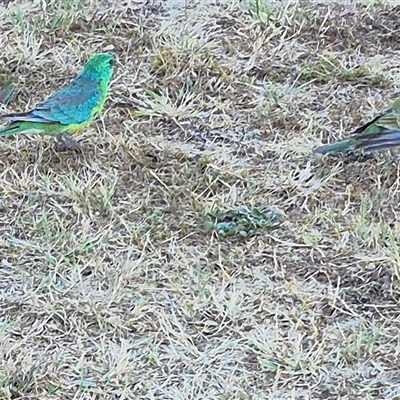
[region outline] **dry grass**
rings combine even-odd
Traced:
[[[381,152],[371,159],[313,158],[311,148],[343,136],[389,105],[398,94],[400,78],[399,7],[378,4],[336,5],[327,2],[271,1],[161,2],[90,0],[59,1],[19,0],[0,3],[1,74],[12,74],[18,81],[19,94],[0,111],[27,110],[78,72],[82,63],[94,52],[108,50],[116,54],[118,62],[107,107],[99,120],[76,137],[87,149],[84,153],[56,152],[51,138],[9,137],[1,140],[0,177],[0,289],[0,399],[399,399],[400,223],[397,218],[400,199],[400,183],[397,151]],[[204,228],[204,214],[209,210],[243,205],[277,209],[285,216],[279,228],[245,240],[237,238],[219,239]]]

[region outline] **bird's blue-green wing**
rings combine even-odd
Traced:
[[[69,84],[56,92],[41,103],[36,106],[36,108],[29,113],[32,117],[32,120],[44,122],[57,122],[65,125],[72,124],[80,124],[86,122],[91,118],[93,108],[97,105],[99,94],[98,85],[98,81],[90,76],[80,74]]]

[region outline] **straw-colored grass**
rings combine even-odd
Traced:
[[[400,77],[399,7],[364,1],[354,5],[307,1],[195,1],[22,0],[0,2],[0,75],[12,75],[19,90],[8,105],[0,105],[0,112],[28,110],[74,76],[88,57],[99,50],[115,53],[117,63],[106,108],[97,121],[74,137],[86,151],[58,150],[51,137],[17,136],[0,139],[0,399],[176,399],[394,399],[400,396],[399,354],[400,296],[400,188],[398,151],[381,152],[370,158],[313,157],[313,147],[341,138],[386,108],[398,96]],[[219,238],[204,227],[207,211],[240,206],[276,209],[282,214],[280,226],[250,238]]]

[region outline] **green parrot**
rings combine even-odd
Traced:
[[[366,153],[377,150],[386,149],[400,145],[400,98],[394,102],[392,106],[374,119],[354,131],[350,138],[334,143],[321,146],[313,150],[313,152],[323,154],[330,152],[345,152],[353,150],[361,149]]]
[[[10,114],[1,116],[2,120],[11,122],[4,127],[0,128],[0,136],[19,134],[36,134],[58,136],[75,132],[84,128],[100,113],[104,106],[106,99],[109,85],[113,71],[113,64],[114,58],[111,54],[105,53],[98,53],[90,58],[84,66],[83,70],[68,84],[57,91],[30,111]]]

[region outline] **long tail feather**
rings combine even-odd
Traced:
[[[337,152],[335,153],[344,152],[353,149],[355,143],[354,139],[348,139],[339,142],[325,145],[319,147],[313,150],[314,153],[324,154],[330,152]]]
[[[19,127],[18,125],[13,125],[15,124],[7,126],[0,128],[0,136],[3,136],[12,135],[16,133],[18,133]]]
[[[394,133],[380,137],[373,138],[372,140],[366,140],[358,141],[357,145],[355,145],[355,148],[364,150],[364,152],[370,152],[372,151],[388,149],[393,147],[400,146],[400,132],[396,132],[398,133]]]
[[[394,147],[398,147],[400,144],[400,142],[387,142],[383,143],[376,143],[358,147],[356,147],[361,149],[365,152],[363,153],[368,153],[374,151],[382,150],[386,150]]]
[[[0,128],[0,137],[5,136],[17,134],[42,134],[44,133],[43,129],[38,128],[40,127],[35,128],[31,126],[27,126],[27,124],[23,122],[21,123],[12,123],[2,128]]]

